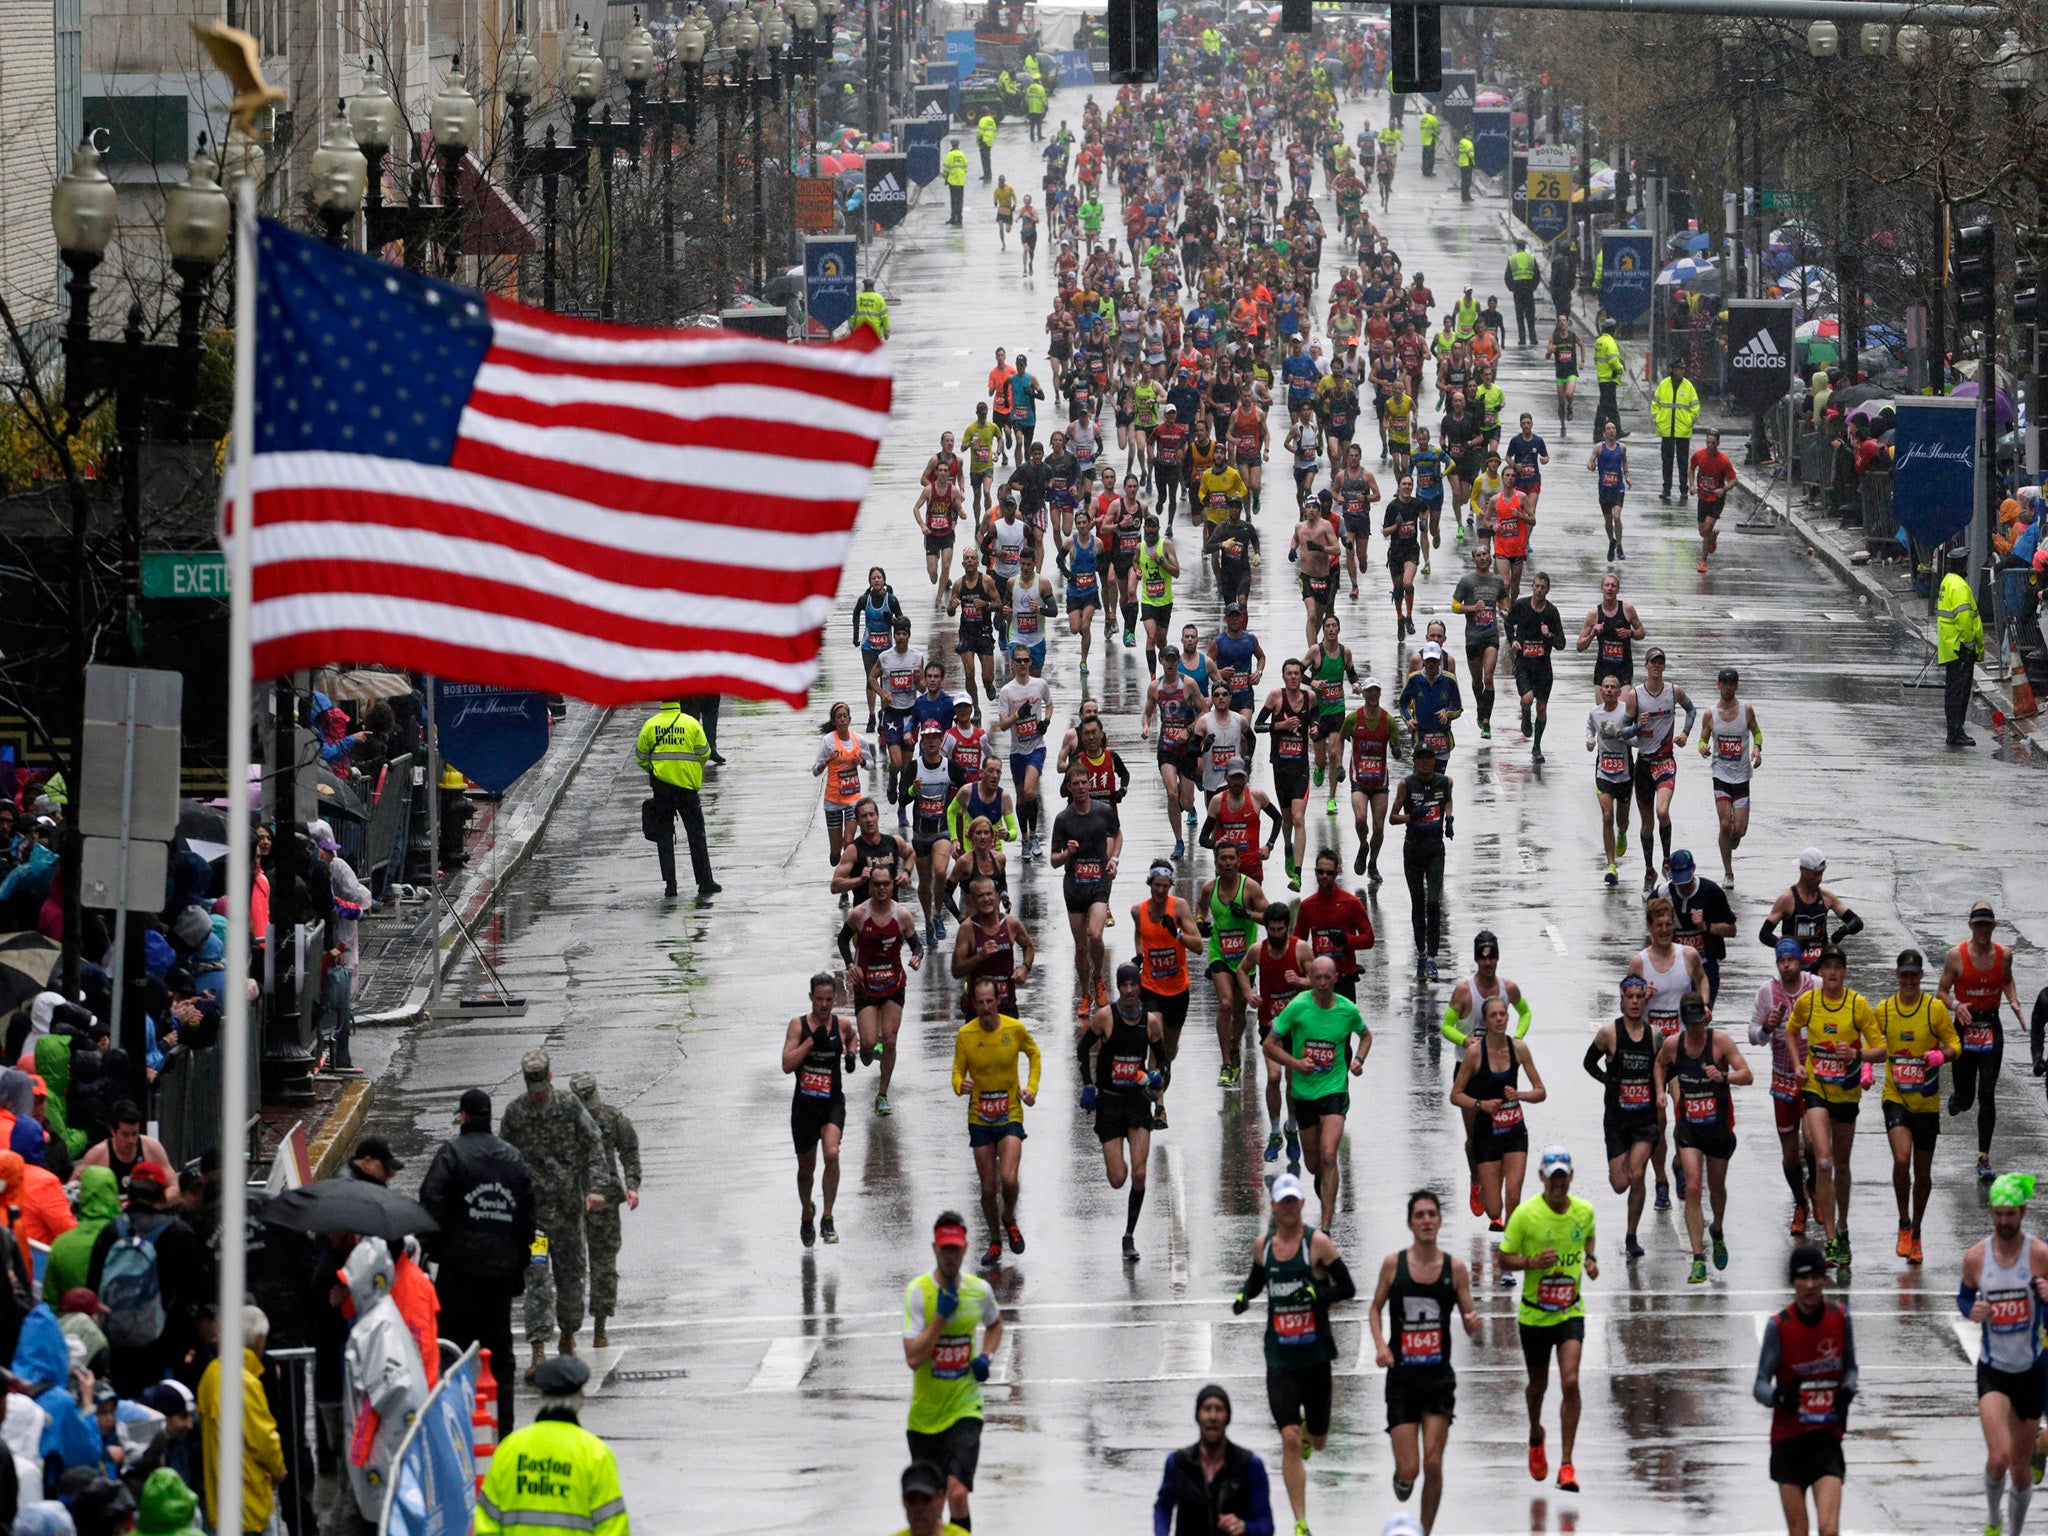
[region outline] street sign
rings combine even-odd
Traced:
[[[117,840],[123,837],[167,841],[176,835],[181,777],[183,676],[177,672],[92,665],[87,669],[83,752],[76,810],[84,836]]]
[[[1816,196],[1811,192],[1764,189],[1761,193],[1761,206],[1764,211],[1789,211],[1806,209],[1815,206]]]
[[[141,568],[141,594],[147,599],[224,598],[228,597],[228,575],[225,557],[219,550],[143,552]]]

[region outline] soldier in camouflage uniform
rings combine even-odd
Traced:
[[[528,1265],[524,1298],[525,1328],[534,1355],[526,1379],[543,1363],[551,1322],[558,1327],[561,1354],[575,1354],[575,1335],[583,1319],[587,1268],[585,1234],[586,1214],[602,1209],[608,1171],[602,1134],[577,1096],[553,1089],[548,1053],[533,1049],[521,1058],[526,1091],[511,1101],[504,1113],[500,1134],[523,1155],[530,1173],[535,1197],[537,1227],[549,1246],[545,1261]]]
[[[607,1319],[616,1313],[618,1272],[617,1263],[622,1241],[622,1210],[638,1208],[641,1177],[638,1136],[634,1125],[621,1109],[602,1101],[594,1074],[578,1073],[570,1078],[571,1087],[599,1128],[604,1145],[605,1176],[593,1189],[604,1197],[604,1206],[586,1217],[591,1283],[591,1310],[594,1320],[593,1346],[601,1349],[608,1345]]]

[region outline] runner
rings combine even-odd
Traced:
[[[1006,624],[1010,608],[1000,583],[980,567],[980,551],[971,544],[962,553],[962,574],[947,592],[947,613],[960,615],[956,646],[960,658],[966,694],[978,717],[984,695],[993,703],[996,691],[994,658],[997,627]],[[977,657],[979,661],[979,688],[977,684]]]
[[[1862,931],[1863,921],[1842,898],[1821,884],[1827,863],[1822,849],[1810,846],[1800,853],[1796,882],[1775,901],[1758,933],[1761,942],[1775,949],[1781,922],[1788,936],[1800,942],[1804,968],[1816,971],[1823,951]],[[1841,922],[1830,934],[1827,919],[1832,912]]]
[[[1470,1113],[1471,1160],[1480,1185],[1481,1205],[1492,1232],[1502,1232],[1505,1218],[1520,1205],[1530,1140],[1522,1105],[1541,1102],[1548,1096],[1526,1042],[1508,1033],[1509,1002],[1497,994],[1478,1004],[1482,1030],[1466,1043],[1449,1095],[1452,1105]],[[1510,1283],[1507,1266],[1501,1270],[1502,1284]],[[1529,1086],[1520,1084],[1525,1070]]]
[[[1224,628],[1211,639],[1207,648],[1207,657],[1217,693],[1228,693],[1229,708],[1239,716],[1247,734],[1253,729],[1252,715],[1256,688],[1262,678],[1267,659],[1259,639],[1247,629],[1244,603],[1226,604],[1224,615]]]
[[[1079,997],[1076,1010],[1083,1030],[1093,1009],[1106,1005],[1108,994],[1103,936],[1109,915],[1110,893],[1124,839],[1114,805],[1094,796],[1087,767],[1076,762],[1064,778],[1068,805],[1055,817],[1050,840],[1050,863],[1063,872],[1063,897],[1075,946]]]
[[[875,768],[875,756],[872,743],[852,730],[852,709],[844,701],[833,704],[812,768],[813,775],[824,779],[823,800],[829,859],[835,870],[839,865],[858,804],[863,796],[861,771]],[[842,906],[848,901],[845,892],[840,892]]]
[[[908,825],[911,794],[912,762],[916,754],[916,703],[925,675],[926,657],[910,647],[911,624],[908,618],[899,616],[893,623],[893,645],[877,657],[877,678],[882,705],[882,738],[890,759],[885,776],[890,802],[897,806],[899,827]]]
[[[1604,424],[1602,440],[1596,445],[1587,462],[1587,470],[1596,474],[1598,501],[1608,540],[1606,559],[1610,562],[1625,561],[1622,516],[1626,493],[1631,487],[1627,446],[1619,441],[1617,422],[1610,419]]]
[[[1769,1045],[1772,1056],[1771,1094],[1776,1129],[1780,1140],[1782,1171],[1795,1203],[1790,1232],[1796,1238],[1803,1238],[1807,1230],[1815,1161],[1809,1148],[1802,1155],[1803,1087],[1806,1076],[1805,1037],[1789,1028],[1792,1009],[1800,996],[1819,985],[1818,977],[1803,968],[1800,941],[1788,938],[1780,941],[1775,952],[1776,974],[1760,986],[1752,1010],[1749,1038],[1752,1045]]]
[[[1025,1241],[1017,1221],[1024,1108],[1035,1103],[1042,1065],[1039,1049],[1027,1026],[1000,1011],[1000,989],[994,977],[980,976],[969,987],[976,1015],[957,1029],[951,1071],[953,1093],[967,1099],[969,1138],[979,1181],[982,1208],[991,1236],[981,1262],[984,1269],[999,1264],[1005,1235],[1013,1255],[1025,1252]],[[1020,1055],[1029,1061],[1028,1081],[1020,1083],[1016,1064]]]
[[[1680,1002],[1681,1031],[1665,1040],[1656,1059],[1656,1095],[1661,1104],[1669,1094],[1675,1131],[1676,1158],[1683,1175],[1686,1226],[1694,1251],[1689,1283],[1703,1284],[1707,1277],[1707,1243],[1710,1238],[1714,1269],[1726,1269],[1727,1165],[1735,1150],[1734,1111],[1729,1089],[1753,1082],[1751,1070],[1727,1033],[1709,1027],[1710,1007],[1697,992],[1687,992]],[[1702,1188],[1713,1204],[1712,1222],[1705,1222],[1702,1208]]]
[[[1429,745],[1441,764],[1446,764],[1455,744],[1450,725],[1464,713],[1457,678],[1446,668],[1443,644],[1432,634],[1427,637],[1419,652],[1419,666],[1404,681],[1399,705],[1400,713],[1416,743]]]
[[[966,509],[960,486],[950,466],[958,462],[957,455],[943,450],[925,480],[913,509],[913,517],[923,535],[928,578],[942,593],[950,589],[952,581],[951,565],[958,524]],[[950,445],[952,434],[947,433],[944,440]]]
[[[1305,809],[1310,787],[1309,738],[1318,708],[1317,700],[1304,685],[1303,663],[1290,657],[1283,665],[1283,684],[1268,695],[1254,728],[1269,735],[1275,798],[1281,810],[1285,865],[1291,891],[1301,890],[1299,857],[1306,846]]]
[[[1644,1174],[1661,1134],[1655,1065],[1660,1047],[1656,1032],[1648,1027],[1644,1014],[1649,985],[1641,976],[1627,975],[1620,984],[1620,1015],[1597,1031],[1582,1063],[1589,1074],[1604,1085],[1603,1130],[1612,1191],[1627,1195],[1627,1229],[1624,1248],[1625,1260],[1632,1263],[1645,1253],[1637,1236],[1646,1195]]]
[[[1240,1059],[1249,987],[1239,968],[1253,948],[1266,905],[1263,889],[1241,869],[1243,845],[1219,833],[1213,840],[1216,875],[1202,885],[1196,902],[1200,933],[1206,938],[1207,974],[1217,995],[1216,1024],[1221,1062],[1217,1084],[1230,1089],[1241,1082]],[[1235,789],[1247,814],[1251,812],[1251,802],[1265,800],[1259,791],[1246,791],[1240,779],[1241,763],[1231,768],[1231,787],[1216,800],[1220,808]],[[1226,830],[1235,831],[1240,824],[1233,814]],[[1212,813],[1218,821],[1231,813],[1219,810]],[[1272,815],[1270,804],[1262,807]]]
[[[1853,1331],[1846,1309],[1826,1299],[1827,1263],[1820,1249],[1803,1243],[1791,1252],[1788,1268],[1795,1300],[1766,1321],[1753,1393],[1758,1402],[1773,1410],[1769,1475],[1779,1491],[1789,1536],[1808,1536],[1807,1495],[1811,1491],[1814,1517],[1822,1536],[1838,1533],[1845,1464],[1841,1448],[1848,1410],[1860,1384]]]
[[[1454,837],[1452,784],[1449,778],[1438,770],[1436,747],[1420,737],[1413,747],[1413,771],[1403,778],[1395,793],[1389,820],[1407,828],[1403,849],[1404,873],[1410,894],[1418,979],[1433,983],[1439,979],[1435,959],[1441,944],[1443,882],[1446,839]]]
[[[1359,595],[1359,577],[1368,568],[1370,539],[1373,533],[1372,508],[1381,495],[1377,480],[1364,465],[1360,449],[1353,445],[1348,448],[1345,466],[1334,477],[1333,492],[1339,514],[1351,597],[1355,600]]]
[[[1635,726],[1620,698],[1621,681],[1613,672],[1598,675],[1596,701],[1587,718],[1586,749],[1595,754],[1594,786],[1600,810],[1606,884],[1611,887],[1619,883],[1618,859],[1626,850],[1627,828],[1627,799],[1633,779],[1632,748]]]
[[[1117,999],[1093,1013],[1090,1028],[1102,1042],[1095,1107],[1095,1129],[1102,1149],[1107,1179],[1112,1189],[1122,1189],[1129,1179],[1126,1226],[1122,1240],[1122,1259],[1129,1264],[1139,1260],[1134,1234],[1145,1197],[1154,1099],[1164,1087],[1165,1047],[1161,1015],[1147,1008],[1141,994],[1142,967],[1128,961],[1117,968]],[[1144,912],[1144,903],[1134,908],[1134,915]]]
[[[838,982],[830,972],[814,974],[809,981],[810,1009],[788,1021],[781,1053],[781,1071],[794,1077],[790,1121],[797,1162],[797,1185],[801,1204],[800,1242],[809,1249],[820,1234],[828,1245],[838,1241],[833,1211],[840,1179],[840,1147],[846,1115],[842,1071],[852,1071],[857,1059],[853,1050],[855,1025],[834,1010]],[[813,1185],[819,1148],[823,1146],[822,1221],[814,1225]]]
[[[1014,431],[1010,382],[1017,371],[1006,360],[1006,349],[999,347],[995,349],[995,361],[986,381],[993,426],[1000,432],[1000,445],[1003,462],[1009,462],[1021,455],[1023,443]],[[1030,256],[1027,246],[1026,265],[1028,271]]]
[[[900,888],[907,888],[913,878],[914,852],[908,839],[893,831],[882,833],[879,806],[872,796],[863,796],[854,806],[854,832],[846,838],[829,886],[833,894],[846,898],[867,892],[870,872],[877,864],[889,869]]]
[[[1032,671],[1033,650],[1020,640],[1011,647],[1013,676],[997,694],[997,729],[1010,733],[1009,759],[1026,859],[1035,856],[1038,842],[1037,831],[1041,821],[1039,782],[1046,756],[1045,738],[1051,710],[1050,686]]]
[[[972,499],[971,514],[977,525],[990,509],[993,472],[997,458],[1005,443],[1005,429],[991,418],[988,401],[977,402],[975,419],[962,432],[962,444],[966,449]]]
[[[1095,539],[1093,515],[1084,508],[1075,515],[1073,539],[1066,548],[1067,568],[1066,601],[1070,632],[1079,638],[1081,653],[1078,672],[1086,678],[1095,613],[1103,601],[1100,565],[1108,564],[1109,551],[1106,544]]]
[[[1464,640],[1468,674],[1473,682],[1481,740],[1491,740],[1491,715],[1495,696],[1494,679],[1499,653],[1503,605],[1507,595],[1506,583],[1493,571],[1491,546],[1482,541],[1472,548],[1473,570],[1460,577],[1453,594],[1451,612],[1465,616]]]
[[[1421,1530],[1425,1536],[1433,1529],[1443,1492],[1442,1462],[1455,1413],[1456,1377],[1451,1362],[1451,1321],[1454,1310],[1461,1318],[1468,1340],[1477,1341],[1483,1328],[1472,1294],[1470,1267],[1437,1246],[1443,1213],[1437,1196],[1426,1188],[1409,1194],[1406,1220],[1415,1241],[1385,1258],[1368,1315],[1378,1366],[1387,1373],[1385,1394],[1394,1461],[1393,1488],[1397,1499],[1405,1504],[1419,1476],[1422,1483]]]
[[[1624,603],[1619,597],[1620,583],[1616,573],[1608,572],[1601,579],[1601,599],[1588,613],[1576,642],[1576,651],[1583,653],[1598,640],[1593,676],[1596,687],[1603,677],[1613,676],[1623,687],[1633,683],[1632,644],[1647,634],[1632,603]]]
[[[1140,984],[1144,1007],[1160,1019],[1162,1028],[1161,1081],[1151,1122],[1155,1129],[1166,1129],[1167,1120],[1163,1097],[1170,1081],[1187,1016],[1191,987],[1187,957],[1204,952],[1204,943],[1189,905],[1171,892],[1176,875],[1171,864],[1155,860],[1147,874],[1148,898],[1132,907],[1133,935],[1138,959],[1143,968]],[[1083,1108],[1090,1107],[1091,1091],[1085,1086],[1082,1095]],[[1083,1084],[1091,1082],[1084,1054]]]
[[[1017,1012],[1017,989],[1025,981],[1036,959],[1036,941],[1019,917],[1001,910],[1000,888],[993,876],[977,872],[966,882],[968,910],[956,935],[951,962],[952,976],[962,983],[962,1017],[974,1016],[973,989],[976,981],[987,978],[996,982],[998,1007],[1014,1016]]]
[[[1723,513],[1728,492],[1736,480],[1736,469],[1720,447],[1721,435],[1719,428],[1707,428],[1705,446],[1690,455],[1689,475],[1697,496],[1697,526],[1701,541],[1701,554],[1696,568],[1702,576],[1707,572],[1708,562],[1718,548],[1718,523]]]
[[[1055,601],[1050,580],[1041,574],[1037,550],[1020,546],[1015,555],[1015,574],[1009,578],[1009,600],[1004,613],[1015,645],[1024,646],[1029,654],[1028,677],[1042,677],[1047,649],[1046,615]],[[998,521],[994,529],[1000,539],[1006,525]],[[1012,511],[1015,503],[1008,503],[1005,510]],[[1004,579],[998,569],[995,573],[999,581]]]
[[[1894,1164],[1892,1176],[1898,1216],[1897,1255],[1915,1266],[1923,1262],[1922,1236],[1925,1210],[1930,1196],[1932,1162],[1941,1127],[1940,1070],[1945,1061],[1957,1060],[1961,1045],[1945,1004],[1921,991],[1924,961],[1918,949],[1902,950],[1894,966],[1898,992],[1878,1005],[1875,1019],[1887,1053],[1882,1112]]]
[[[1285,1091],[1287,1069],[1264,1049],[1276,1016],[1294,997],[1308,988],[1309,942],[1292,937],[1292,914],[1285,903],[1269,903],[1263,915],[1266,936],[1240,966],[1241,977],[1255,988],[1258,1005],[1260,1055],[1266,1066],[1265,1098],[1270,1128],[1263,1160],[1273,1163],[1281,1152],[1284,1137],[1289,1172],[1299,1175],[1301,1156],[1298,1132]]]
[[[1734,881],[1733,856],[1749,828],[1752,773],[1761,766],[1763,755],[1761,723],[1752,706],[1738,698],[1739,670],[1727,665],[1717,675],[1718,698],[1706,716],[1706,725],[1699,738],[1699,754],[1710,761],[1724,872],[1723,884],[1732,887]]]
[[[1671,802],[1676,786],[1676,748],[1685,746],[1698,713],[1683,689],[1665,678],[1665,652],[1654,645],[1645,656],[1645,680],[1631,685],[1625,699],[1627,714],[1634,726],[1634,791],[1639,817],[1639,837],[1645,864],[1645,890],[1654,887],[1658,875],[1652,835],[1652,814],[1663,853],[1663,873],[1670,873],[1672,846]],[[1684,710],[1683,726],[1676,725],[1676,710]]]
[[[1143,522],[1142,544],[1137,555],[1136,567],[1139,582],[1140,612],[1144,627],[1148,676],[1156,674],[1160,653],[1170,653],[1171,620],[1174,600],[1173,580],[1182,574],[1177,549],[1170,537],[1162,540],[1159,517],[1148,513]]]
[[[1364,700],[1349,721],[1351,805],[1359,842],[1353,873],[1367,876],[1369,890],[1377,890],[1382,882],[1377,860],[1384,840],[1388,809],[1389,755],[1398,760],[1404,755],[1405,743],[1398,717],[1381,708],[1382,683],[1369,675],[1359,686]]]
[[[953,849],[949,833],[949,814],[954,793],[952,768],[943,755],[943,731],[936,722],[926,721],[919,735],[919,750],[912,769],[912,816],[911,837],[917,869],[919,903],[925,915],[925,942],[935,948],[945,935],[944,902]]]
[[[1382,531],[1387,540],[1386,563],[1397,624],[1397,636],[1415,633],[1413,614],[1415,578],[1421,556],[1420,525],[1427,508],[1416,496],[1414,476],[1404,471],[1398,475],[1396,495],[1388,502],[1382,521]]]
[[[1820,986],[1801,995],[1794,1004],[1787,1027],[1805,1041],[1807,1073],[1804,1090],[1804,1134],[1815,1159],[1815,1203],[1827,1240],[1824,1252],[1829,1263],[1844,1269],[1852,1262],[1847,1219],[1851,1193],[1850,1158],[1864,1080],[1863,1063],[1884,1059],[1884,1050],[1875,1015],[1862,995],[1845,987],[1847,960],[1841,949],[1829,945],[1819,957]]]
[[[1979,900],[1969,912],[1970,938],[1948,950],[1936,995],[1953,1016],[1962,1041],[1956,1061],[1955,1086],[1947,1107],[1952,1117],[1976,1104],[1978,1141],[1977,1173],[1980,1180],[1991,1179],[1990,1147],[1996,1124],[1996,1092],[2005,1046],[2000,1000],[2010,1007],[2016,1023],[2023,1022],[2008,948],[1993,941],[1997,917],[1989,902]]]
[[[1305,614],[1305,639],[1313,646],[1333,619],[1338,583],[1337,566],[1343,552],[1339,530],[1330,522],[1327,493],[1321,493],[1307,502],[1292,535],[1288,559],[1300,562],[1299,582]]]
[[[1554,362],[1560,440],[1568,438],[1568,423],[1575,415],[1575,393],[1578,370],[1579,344],[1568,315],[1561,310],[1557,315],[1553,334],[1545,350],[1545,357]]]
[[[909,947],[908,970],[915,971],[922,965],[923,941],[906,908],[895,900],[896,865],[880,859],[867,865],[867,899],[850,909],[838,936],[837,944],[848,974],[859,1028],[861,1065],[881,1059],[881,1074],[874,1104],[877,1116],[892,1114],[888,1099],[907,984],[903,948]]]
[[[1295,1536],[1307,1536],[1305,1459],[1327,1445],[1333,1395],[1332,1365],[1337,1353],[1329,1309],[1356,1296],[1356,1285],[1328,1233],[1305,1226],[1302,1220],[1303,1187],[1295,1175],[1283,1173],[1274,1181],[1271,1192],[1273,1227],[1263,1238],[1244,1285],[1231,1307],[1240,1316],[1263,1290],[1269,1298],[1264,1348],[1268,1402],[1283,1442],[1283,1476],[1295,1522]]]
[[[1983,1328],[1976,1370],[1980,1422],[1987,1448],[1984,1484],[1988,1513],[1986,1532],[2020,1533],[2026,1518],[2035,1480],[2029,1464],[2037,1457],[2036,1438],[2048,1389],[2048,1355],[2043,1351],[2042,1320],[2048,1301],[2048,1244],[2024,1231],[2025,1212],[2036,1182],[2033,1175],[2008,1173],[1994,1181],[1989,1192],[1993,1233],[1972,1246],[1965,1255],[1957,1304],[1965,1318]]]
[[[1549,1382],[1551,1355],[1555,1353],[1560,1381],[1561,1457],[1556,1484],[1564,1492],[1580,1490],[1572,1460],[1581,1408],[1579,1377],[1585,1335],[1583,1281],[1599,1279],[1592,1204],[1570,1193],[1574,1167],[1568,1150],[1554,1145],[1543,1152],[1539,1172],[1543,1187],[1514,1209],[1501,1245],[1500,1260],[1504,1268],[1524,1274],[1518,1326],[1528,1377],[1526,1396],[1530,1426],[1529,1471],[1541,1483],[1549,1471],[1542,1414]]]
[[[1348,680],[1355,688],[1360,681],[1350,649],[1340,641],[1341,621],[1333,613],[1323,618],[1318,636],[1301,663],[1315,690],[1318,699],[1314,730],[1316,759],[1312,783],[1327,788],[1326,813],[1336,814],[1338,789],[1342,779],[1344,744],[1342,736],[1346,713],[1344,687]]]
[[[1655,894],[1671,902],[1674,911],[1676,940],[1681,946],[1700,954],[1705,982],[1703,994],[1710,1008],[1717,1006],[1721,964],[1726,956],[1726,940],[1735,935],[1737,919],[1722,887],[1698,874],[1695,859],[1688,848],[1673,851],[1669,861],[1669,877],[1655,887]]]
[[[878,724],[877,711],[882,695],[882,682],[878,667],[879,657],[891,647],[895,625],[908,622],[881,566],[874,566],[869,569],[867,587],[855,603],[853,613],[853,643],[860,650],[866,677],[867,702],[869,710],[867,729],[872,735]]]
[[[1355,1004],[1359,975],[1357,952],[1373,948],[1376,941],[1372,922],[1361,899],[1336,884],[1341,861],[1333,848],[1318,852],[1314,865],[1315,889],[1296,904],[1294,934],[1309,943],[1312,956],[1332,958],[1337,968],[1337,991]]]
[[[1506,627],[1507,641],[1514,657],[1514,682],[1520,701],[1522,734],[1532,740],[1530,762],[1543,764],[1542,738],[1547,725],[1547,706],[1554,682],[1551,655],[1562,649],[1567,641],[1560,611],[1548,601],[1552,582],[1547,573],[1539,571],[1533,576],[1530,595],[1514,601]]]
[[[990,1374],[990,1356],[999,1346],[1004,1328],[999,1305],[986,1279],[963,1271],[968,1238],[964,1218],[950,1209],[940,1214],[933,1230],[934,1269],[909,1281],[905,1295],[903,1340],[906,1365],[914,1373],[907,1437],[912,1460],[930,1463],[945,1475],[947,1510],[952,1523],[971,1529],[970,1499],[978,1463],[983,1422],[982,1384]]]

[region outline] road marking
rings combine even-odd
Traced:
[[[1973,1367],[1978,1363],[1981,1344],[1981,1327],[1958,1315],[1949,1318],[1953,1334],[1965,1358]]]
[[[1168,1232],[1170,1278],[1176,1291],[1185,1291],[1189,1282],[1188,1247],[1185,1224],[1186,1201],[1182,1165],[1178,1146],[1170,1140],[1164,1147],[1168,1176],[1169,1227]]]
[[[1557,927],[1553,924],[1545,925],[1544,932],[1557,954],[1561,956],[1566,955],[1567,951],[1565,943]]]
[[[990,1385],[1002,1385],[1011,1383],[1014,1360],[1015,1338],[1014,1330],[1006,1328],[1001,1336],[996,1353],[991,1358]]]
[[[1212,1366],[1213,1328],[1207,1321],[1173,1327],[1167,1334],[1160,1370],[1162,1376],[1206,1376]]]
[[[961,381],[957,380],[945,380],[942,387],[949,389],[956,389],[961,387]]]
[[[746,1389],[750,1392],[792,1391],[798,1388],[821,1346],[821,1340],[814,1338],[776,1338],[770,1342],[760,1364]]]

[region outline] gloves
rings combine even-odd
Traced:
[[[1455,835],[1454,824],[1454,816],[1446,815],[1444,822],[1445,835],[1446,839],[1454,839]]]
[[[1943,1051],[1937,1049],[1926,1053],[1926,1062],[1929,1068],[1937,1069],[1943,1065],[1946,1059]]]
[[[959,1302],[958,1289],[939,1289],[936,1294],[935,1310],[940,1319],[949,1319],[955,1315]]]
[[[1250,1303],[1242,1292],[1236,1295],[1232,1303],[1232,1311],[1234,1315],[1241,1315],[1247,1311]]]
[[[986,1353],[975,1356],[971,1362],[971,1370],[977,1382],[984,1383],[989,1379],[991,1368],[991,1362],[989,1357]]]
[[[1092,1083],[1083,1085],[1080,1095],[1080,1107],[1084,1110],[1093,1110],[1096,1104],[1097,1092],[1096,1086]]]
[[[1157,1070],[1152,1070],[1147,1073],[1146,1083],[1148,1091],[1155,1095],[1163,1091],[1164,1078],[1162,1073]]]

